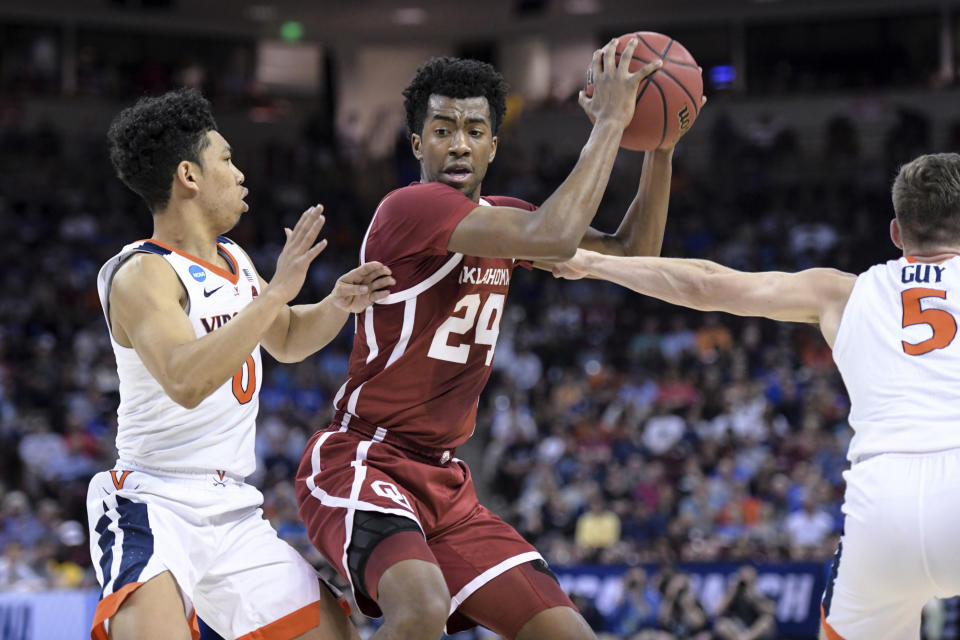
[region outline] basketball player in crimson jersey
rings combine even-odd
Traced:
[[[360,261],[377,260],[388,266],[397,282],[389,296],[360,315],[346,383],[335,397],[335,421],[309,441],[296,480],[300,513],[315,545],[349,582],[363,613],[385,618],[374,640],[433,639],[480,624],[511,640],[595,638],[538,553],[516,531],[478,503],[468,467],[455,457],[455,449],[473,433],[479,395],[489,376],[508,287],[515,267],[564,260],[579,246],[626,255],[659,253],[666,216],[672,148],[647,153],[638,193],[616,234],[607,235],[588,228],[602,197],[625,126],[631,121],[639,82],[660,66],[659,60],[632,74],[627,62],[615,63],[615,40],[593,55],[592,69],[596,90],[590,99],[581,93],[580,104],[596,123],[573,171],[540,208],[519,199],[481,195],[481,183],[497,149],[497,130],[505,114],[505,86],[490,64],[439,57],[422,64],[404,94],[413,154],[421,163],[421,181],[387,194],[376,210],[360,249]],[[628,62],[637,43],[628,44],[622,59]]]
[[[960,518],[960,343],[956,342],[960,295],[960,154],[923,155],[902,166],[892,188],[895,218],[890,224],[890,237],[904,257],[874,266],[858,276],[830,269],[811,269],[797,273],[742,273],[705,260],[615,257],[584,251],[553,269],[557,277],[599,277],[680,306],[788,321],[818,323],[837,364],[851,399],[849,422],[855,431],[847,454],[852,468],[845,472],[844,529],[823,600],[821,638],[832,640],[914,640],[920,636],[921,609],[927,600],[960,595],[960,557],[956,543]]]

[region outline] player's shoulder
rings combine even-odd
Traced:
[[[518,198],[507,196],[487,196],[485,195],[481,198],[494,206],[500,206],[509,207],[533,211],[537,209],[537,205]]]
[[[468,198],[452,187],[438,182],[414,182],[406,186],[395,189],[387,194],[381,201],[380,206],[400,206],[420,203],[428,199],[433,199],[438,197],[468,200]]]
[[[128,244],[115,256],[108,261],[101,270],[100,276],[109,278],[112,291],[134,295],[156,288],[163,288],[167,286],[178,286],[179,279],[172,264],[165,258],[174,252],[161,243],[146,239]]]
[[[172,265],[164,259],[162,254],[151,252],[137,251],[127,255],[118,266],[113,276],[113,288],[137,290],[138,288],[152,286],[178,279]]]

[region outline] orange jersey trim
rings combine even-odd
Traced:
[[[195,608],[191,611],[191,615],[188,623],[191,631],[192,640],[200,640],[201,634],[199,627],[198,619],[197,614]]]
[[[321,612],[320,600],[299,609],[271,623],[242,636],[236,640],[288,640],[318,626]]]
[[[239,269],[237,261],[228,250],[219,243],[217,243],[217,247],[232,265],[233,273],[204,260],[155,239],[145,239],[144,241],[150,242],[169,250],[198,264],[212,271],[230,282],[231,284],[236,285],[239,280]]]
[[[841,635],[834,630],[830,624],[826,621],[826,617],[823,608],[822,603],[820,608],[821,612],[821,619],[822,625],[828,640],[845,640]]]
[[[106,620],[115,615],[125,600],[138,588],[144,584],[143,582],[127,583],[118,591],[111,594],[99,602],[96,609],[91,631],[91,640],[110,640],[105,624]],[[199,640],[201,636],[195,610],[194,609],[188,622],[193,640]]]
[[[108,619],[116,614],[122,604],[132,593],[144,583],[140,582],[133,582],[125,585],[119,590],[102,599],[97,605],[93,622],[91,633],[91,640],[108,640],[108,634],[104,623]]]

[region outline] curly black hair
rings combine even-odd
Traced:
[[[161,96],[140,98],[136,104],[123,110],[112,122],[108,131],[110,157],[118,177],[133,191],[142,197],[152,212],[163,209],[169,202],[174,174],[179,163],[185,160],[202,165],[201,153],[209,143],[206,133],[217,128],[211,111],[210,104],[197,90],[186,88],[168,92]]]
[[[428,101],[431,93],[455,99],[475,97],[485,97],[489,105],[492,120],[491,124],[495,135],[505,116],[507,88],[502,76],[492,65],[480,61],[447,57],[433,57],[419,67],[412,81],[403,92],[408,132],[421,134],[426,116]]]

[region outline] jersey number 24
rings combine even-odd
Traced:
[[[435,332],[428,354],[432,358],[456,363],[465,364],[469,356],[471,345],[464,342],[454,345],[450,345],[450,334],[463,335],[475,328],[473,344],[490,347],[486,356],[485,365],[491,364],[499,331],[505,296],[498,293],[490,293],[481,307],[481,295],[476,293],[466,295],[458,301],[454,309],[454,314],[466,309],[462,317],[454,315],[447,318]]]

